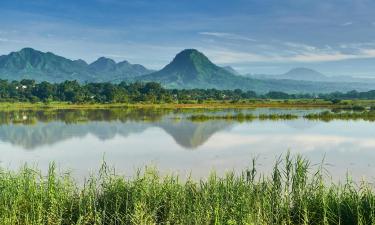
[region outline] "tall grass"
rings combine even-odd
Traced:
[[[342,184],[326,183],[325,171],[321,167],[313,171],[309,162],[300,156],[292,157],[288,154],[285,159],[276,161],[272,173],[266,176],[257,173],[255,163],[241,174],[229,173],[222,177],[212,174],[206,179],[199,180],[187,179],[182,180],[177,176],[160,176],[156,169],[147,168],[137,173],[134,177],[127,179],[117,175],[104,165],[98,175],[90,177],[82,184],[76,184],[69,174],[58,173],[52,163],[48,175],[44,176],[37,170],[25,166],[17,172],[2,170],[0,174],[0,224],[10,225],[15,224],[253,224],[278,224],[282,225],[293,224],[339,224],[346,225],[375,223],[375,195],[371,186],[364,182],[356,185],[349,178]]]

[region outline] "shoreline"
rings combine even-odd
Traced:
[[[255,108],[330,108],[330,109],[343,107],[348,105],[342,104],[334,104],[327,102],[290,102],[286,103],[281,101],[275,101],[263,102],[259,102],[249,103],[228,103],[230,102],[194,103],[185,104],[179,103],[99,103],[83,103],[81,104],[65,102],[55,102],[46,104],[44,103],[10,102],[6,102],[0,103],[0,110],[21,109],[100,109],[123,108],[149,108],[172,109],[229,109],[234,108],[232,109],[240,108],[238,109]],[[375,101],[374,101],[370,102],[375,104]]]

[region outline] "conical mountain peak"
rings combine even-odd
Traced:
[[[196,66],[198,66],[200,64],[208,64],[213,65],[213,63],[202,53],[195,49],[186,49],[177,54],[171,64],[177,63],[178,64],[182,63],[187,64],[193,64]]]
[[[172,62],[159,71],[142,77],[142,79],[155,81],[168,84],[172,84],[177,87],[181,86],[190,87],[216,87],[216,84],[212,85],[207,85],[210,83],[215,83],[221,80],[225,80],[234,76],[234,75],[220,67],[211,62],[204,54],[199,51],[195,49],[185,49],[176,55]]]

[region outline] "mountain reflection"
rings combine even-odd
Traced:
[[[0,140],[7,143],[29,150],[33,150],[42,146],[51,145],[74,138],[82,138],[89,134],[93,135],[102,140],[108,140],[113,138],[118,135],[126,137],[132,134],[142,133],[149,128],[155,127],[160,128],[172,137],[181,146],[188,149],[194,149],[202,145],[215,133],[231,127],[233,123],[226,121],[210,121],[202,123],[195,123],[183,118],[188,114],[193,112],[190,110],[172,110],[142,109],[138,110],[126,109],[117,109],[107,110],[48,110],[4,111],[0,112]]]

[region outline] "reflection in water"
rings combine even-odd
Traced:
[[[233,123],[224,121],[210,121],[203,123],[194,123],[190,121],[181,121],[173,123],[169,121],[163,121],[154,125],[161,128],[174,138],[177,144],[181,146],[189,149],[193,149],[197,148],[202,145],[214,134],[218,132],[231,127]]]
[[[203,144],[215,133],[219,131],[230,127],[231,123],[223,121],[216,122],[212,121],[204,123],[195,123],[188,121],[174,121],[166,119],[158,122],[147,122],[143,121],[137,122],[95,122],[72,124],[68,124],[61,122],[38,123],[32,126],[26,125],[15,125],[13,124],[0,126],[0,140],[22,147],[28,150],[32,150],[45,145],[51,145],[73,138],[82,138],[90,134],[103,141],[112,139],[117,135],[124,137],[143,132],[148,128],[157,127],[161,128],[175,139],[177,143],[185,148],[192,149],[196,148]]]
[[[116,109],[112,110],[56,110],[34,111],[12,111],[0,112],[0,165],[15,168],[24,162],[35,163],[46,169],[51,161],[56,161],[63,168],[73,169],[83,176],[93,169],[97,169],[104,154],[109,164],[113,164],[120,171],[132,171],[137,168],[154,162],[163,170],[187,173],[192,172],[196,176],[206,176],[211,169],[215,168],[219,173],[231,169],[240,170],[247,166],[252,157],[258,156],[260,167],[264,171],[271,170],[274,160],[289,149],[294,153],[302,153],[315,163],[319,163],[325,155],[333,176],[343,177],[348,169],[360,178],[363,174],[372,179],[375,169],[372,160],[375,156],[375,127],[372,122],[358,121],[334,121],[330,122],[308,121],[301,119],[290,121],[256,121],[242,123],[221,120],[217,121],[193,122],[187,119],[196,110],[168,110],[146,109],[141,110]],[[304,114],[312,111],[298,110],[252,109],[251,113],[287,113]],[[227,113],[232,110],[210,111],[205,110],[204,113]],[[196,151],[184,151],[184,149],[196,149]]]
[[[203,110],[191,109],[178,110],[164,109],[154,109],[140,109],[136,110],[132,109],[74,110],[41,110],[37,111],[33,110],[19,111],[0,111],[0,140],[31,150],[46,145],[50,145],[73,138],[85,137],[86,135],[91,134],[102,140],[108,140],[114,138],[117,134],[124,137],[142,132],[149,128],[158,127],[162,129],[167,133],[172,136],[177,143],[184,148],[193,149],[197,148],[202,145],[215,133],[233,126],[233,122],[217,120],[219,121],[193,122],[183,118],[192,113],[201,112]],[[292,126],[297,126],[301,128],[307,128],[315,123],[295,121],[284,121]],[[255,114],[264,113],[282,113],[287,110],[267,109],[250,110],[250,112]],[[226,113],[239,110],[228,110],[215,110],[207,111],[210,113]],[[303,114],[307,110],[295,110],[294,114]]]

